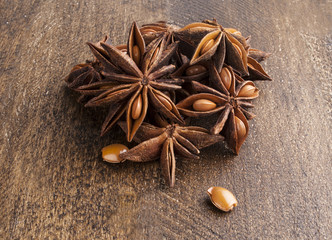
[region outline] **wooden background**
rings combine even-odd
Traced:
[[[0,69],[0,233],[0,239],[332,239],[332,185],[331,145],[332,107],[331,67],[332,63],[332,4],[330,0],[282,0],[241,0],[207,1],[202,0],[150,1],[116,1],[98,0],[94,1],[36,0],[8,1],[1,0]],[[76,102],[76,95],[66,88],[63,79],[74,65],[92,57],[85,42],[99,40],[108,33],[116,44],[125,43],[130,25],[134,19],[140,24],[164,19],[179,25],[214,17],[225,27],[237,27],[245,36],[252,35],[252,46],[274,54],[263,65],[275,81],[257,83],[261,91],[254,110],[257,118],[250,122],[251,131],[238,156],[234,156],[221,143],[203,150],[200,161],[179,159],[176,172],[177,180],[174,188],[170,189],[163,183],[158,162],[142,164],[126,163],[115,165],[102,162],[100,150],[104,145],[126,141],[119,127],[103,138],[99,137],[103,116],[92,109],[85,109]],[[209,201],[206,191],[212,185],[224,186],[235,194],[240,205],[230,213],[219,212]]]

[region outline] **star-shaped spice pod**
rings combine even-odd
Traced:
[[[242,43],[236,38],[243,38],[239,36],[235,37],[232,33],[227,31],[219,24],[215,20],[213,21],[206,20],[200,24],[200,22],[192,23],[174,32],[176,37],[196,47],[190,63],[192,65],[200,63],[200,62],[209,60],[212,58],[218,70],[223,66],[224,62],[232,66],[235,71],[244,76],[249,74],[247,64],[247,52]],[[241,41],[245,43],[245,40]]]
[[[251,38],[250,36],[246,38],[242,36],[241,32],[236,29],[232,28],[223,28],[215,19],[211,21],[207,20],[202,21],[211,25],[216,26],[224,31],[226,35],[226,39],[225,42],[229,49],[231,52],[230,41],[237,52],[238,56],[240,56],[242,60],[242,66],[238,60],[240,58],[232,58],[232,53],[226,53],[225,58],[225,62],[233,66],[236,71],[247,80],[272,80],[270,76],[265,72],[263,68],[259,63],[271,55],[260,50],[251,48],[249,42]],[[220,59],[218,62],[218,57],[216,53],[215,62],[217,70],[220,71],[223,63]],[[248,73],[244,74],[238,68],[238,66],[243,67],[248,69]]]
[[[258,90],[252,81],[245,81],[234,73],[231,67],[225,65],[219,74],[217,70],[213,65],[210,71],[210,80],[214,88],[212,88],[195,81],[192,82],[193,89],[199,93],[190,96],[177,104],[179,111],[184,115],[190,117],[199,117],[208,116],[214,114],[220,114],[219,118],[211,130],[212,135],[222,133],[225,137],[225,139],[231,149],[238,155],[241,146],[247,137],[249,130],[247,119],[250,119],[254,117],[247,109],[253,107],[250,101],[251,100],[258,97]]]
[[[130,150],[125,146],[116,144],[106,147],[103,151],[104,160],[120,163],[124,159],[138,162],[142,162],[160,159],[162,172],[168,184],[173,186],[175,181],[175,164],[176,156],[197,159],[199,153],[199,149],[224,139],[233,151],[238,154],[241,146],[248,135],[249,130],[248,121],[255,116],[248,110],[254,106],[250,101],[258,96],[258,90],[252,80],[271,80],[259,63],[270,55],[258,49],[250,48],[251,37],[244,37],[236,28],[224,28],[215,20],[205,20],[201,23],[197,22],[180,28],[162,21],[144,25],[140,29],[134,21],[131,27],[127,43],[121,45],[113,46],[108,37],[94,44],[88,43],[95,60],[76,65],[66,79],[68,86],[81,94],[80,102],[85,103],[85,107],[107,106],[109,110],[102,127],[102,135],[109,131],[117,121],[126,134],[128,142],[134,139],[140,144]],[[210,131],[206,130],[209,125],[208,121],[202,123],[202,127],[188,125],[181,117],[202,117],[216,114],[219,117]],[[114,161],[109,154],[114,152],[117,156]]]
[[[139,29],[146,43],[147,44],[148,44],[158,37],[163,33],[167,33],[171,34],[175,29],[178,29],[178,27],[174,25],[170,25],[168,24],[164,21],[158,21],[158,22],[147,24],[142,25],[140,29]]]
[[[199,149],[206,147],[223,140],[223,137],[219,135],[213,135],[209,133],[209,131],[204,128],[195,126],[181,126],[177,124],[169,124],[164,127],[157,127],[148,123],[143,123],[134,137],[134,141],[139,143],[138,145],[126,152],[120,154],[121,159],[137,162],[146,162],[156,160],[160,157],[160,163],[162,175],[164,176],[166,182],[173,188],[175,181],[175,176],[176,156],[179,156],[192,159],[198,159]],[[127,126],[125,122],[119,122],[120,127],[126,132],[128,131]]]
[[[192,23],[175,32],[176,36],[192,45],[197,46],[191,60],[190,65],[196,65],[199,63],[212,59],[218,71],[220,71],[224,63],[224,62],[233,67],[236,72],[248,80],[271,80],[271,77],[267,74],[259,63],[261,61],[267,58],[270,54],[264,52],[257,49],[250,48],[249,41],[251,37],[245,38],[238,30],[231,28],[224,28],[215,20],[205,20],[201,23]],[[196,40],[201,38],[200,43]]]
[[[126,111],[127,125],[128,130],[126,139],[130,142],[144,120],[149,106],[154,108],[165,117],[179,123],[184,123],[175,105],[167,95],[162,92],[175,90],[181,88],[181,81],[168,78],[168,75],[175,70],[176,66],[168,63],[175,52],[178,44],[175,42],[168,45],[166,36],[162,35],[154,40],[146,47],[142,36],[135,22],[133,23],[129,36],[127,47],[127,54],[115,47],[106,43],[100,42],[102,49],[93,44],[88,43],[93,53],[105,69],[101,72],[104,78],[101,82],[82,86],[77,89],[82,95],[97,95],[84,105],[88,107],[105,106],[110,106],[109,113],[102,127],[102,134],[104,134],[115,124]]]
[[[75,89],[76,88],[83,85],[90,84],[96,82],[101,81],[101,77],[99,72],[101,68],[99,64],[99,62],[93,61],[95,62],[90,62],[79,64],[73,67],[71,71],[71,72],[66,79],[67,84],[68,82],[68,87]]]
[[[97,59],[92,60],[94,61],[88,61],[85,63],[79,64],[74,66],[69,74],[66,78],[65,80],[70,88],[75,89],[83,85],[90,84],[97,82],[102,81],[102,77],[100,73],[100,72],[103,68],[103,67]],[[95,45],[100,47],[101,42],[105,43],[110,44],[110,39],[106,36],[104,39],[95,44]],[[103,51],[100,49],[99,47],[100,51]]]

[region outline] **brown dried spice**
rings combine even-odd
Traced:
[[[251,38],[242,36],[241,32],[233,28],[224,28],[215,19],[192,23],[182,28],[168,24],[164,21],[143,25],[140,29],[135,22],[131,25],[127,44],[113,46],[108,36],[96,43],[88,43],[95,60],[74,66],[66,80],[68,86],[81,94],[80,101],[85,103],[85,107],[109,106],[109,110],[102,127],[102,135],[109,131],[117,122],[127,135],[127,141],[134,140],[140,144],[120,155],[121,159],[139,162],[151,161],[160,158],[161,171],[166,181],[170,186],[174,186],[175,180],[175,161],[177,157],[198,159],[199,149],[208,146],[224,139],[235,154],[239,154],[239,150],[249,133],[248,121],[255,116],[247,110],[253,107],[252,100],[258,97],[258,89],[252,81],[259,80],[272,80],[259,63],[267,58],[270,54],[250,47]],[[219,113],[219,118],[210,131],[205,129],[207,125],[199,126],[189,126],[183,117],[189,118],[199,118]]]

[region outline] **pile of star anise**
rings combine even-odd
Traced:
[[[81,94],[79,101],[83,103],[85,107],[94,107],[107,106],[109,110],[102,127],[101,134],[105,135],[117,122],[126,134],[129,142],[133,139],[140,144],[119,156],[124,160],[142,162],[160,159],[162,173],[170,186],[174,186],[175,178],[175,162],[176,156],[197,159],[201,149],[224,139],[231,150],[237,155],[249,132],[248,121],[255,116],[248,110],[254,106],[250,101],[258,97],[258,90],[252,80],[271,80],[259,63],[270,55],[260,50],[251,48],[249,43],[250,37],[243,37],[238,30],[231,28],[224,28],[214,20],[206,20],[201,23],[193,23],[181,28],[162,22],[144,25],[140,29],[135,22],[131,26],[127,44],[114,46],[108,36],[96,43],[88,43],[95,60],[74,66],[66,79],[68,86]],[[189,125],[189,119],[200,118],[205,120],[200,122],[202,126],[195,126]],[[212,129],[207,129],[210,122],[215,118]]]

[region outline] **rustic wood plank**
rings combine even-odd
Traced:
[[[332,119],[331,80],[332,51],[331,12],[332,5],[330,1],[219,1],[124,1],[34,1],[2,1],[0,12],[1,25],[0,46],[0,114],[1,118],[0,133],[0,239],[329,239],[332,235],[331,225],[332,213],[330,202],[332,197],[331,134]],[[105,137],[99,137],[103,116],[92,109],[85,109],[76,102],[76,95],[67,89],[62,81],[73,65],[91,57],[85,41],[96,41],[109,33],[116,44],[125,41],[131,22],[136,19],[139,24],[165,19],[179,25],[214,17],[225,26],[237,27],[244,35],[252,35],[252,45],[273,54],[264,65],[275,81],[256,83],[261,90],[260,97],[255,102],[254,112],[257,116],[250,124],[251,132],[239,155],[234,157],[221,143],[203,150],[200,161],[178,160],[176,173],[177,179],[175,188],[170,189],[162,183],[158,162],[136,164],[127,162],[119,165],[111,165],[101,161],[100,149],[107,144],[118,142],[126,143],[120,128],[116,128]],[[211,204],[205,191],[212,185],[224,186],[234,192],[240,205],[230,213],[222,213]]]

